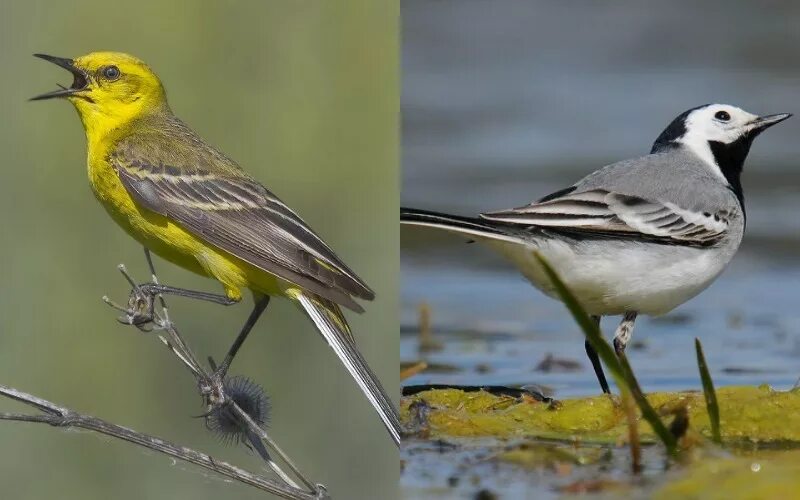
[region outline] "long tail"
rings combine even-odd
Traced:
[[[335,303],[314,295],[307,295],[300,293],[297,297],[298,302],[315,325],[320,333],[339,358],[377,412],[398,447],[400,443],[401,426],[399,416],[396,408],[358,350],[353,336],[339,308]]]
[[[401,207],[400,212],[400,220],[402,224],[422,226],[437,228],[456,233],[469,235],[478,238],[493,240],[501,240],[519,243],[521,239],[516,234],[520,230],[506,223],[486,220],[479,218],[465,217],[423,210]]]

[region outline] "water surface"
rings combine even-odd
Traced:
[[[727,2],[648,4],[630,1],[609,3],[491,2],[466,1],[404,2],[403,135],[403,205],[468,215],[521,205],[568,185],[606,163],[646,154],[656,136],[681,111],[708,102],[729,102],[756,113],[796,112],[800,85],[800,35],[791,22],[800,6],[790,2],[775,2],[772,9]],[[800,375],[800,216],[800,168],[796,156],[800,122],[796,117],[756,139],[743,177],[748,217],[743,247],[725,273],[705,292],[661,319],[639,318],[628,355],[645,391],[696,389],[700,387],[692,339],[701,338],[716,385],[767,383],[782,390],[791,387]],[[563,305],[540,294],[500,257],[485,249],[430,230],[402,230],[402,361],[426,360],[435,368],[405,381],[411,383],[539,385],[558,398],[595,394],[599,389],[583,349],[583,338]],[[401,480],[403,493],[413,497],[426,485],[442,497],[460,497],[481,487],[449,489],[441,474],[459,458],[445,453],[433,456],[419,451],[420,444],[410,444],[403,454],[408,466]],[[433,332],[443,349],[424,353],[418,352],[418,308],[423,302],[431,307]],[[577,365],[576,369],[545,371],[535,369],[548,356]],[[513,498],[521,483],[498,481]],[[603,320],[608,339],[619,319]],[[538,484],[530,476],[522,485]]]

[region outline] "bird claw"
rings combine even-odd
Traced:
[[[169,328],[169,320],[157,313],[155,300],[159,295],[156,283],[137,284],[130,275],[124,265],[120,264],[118,269],[132,287],[128,299],[127,306],[120,305],[104,295],[103,301],[111,307],[123,313],[117,320],[122,324],[135,326],[143,332],[150,332],[154,330],[163,330]]]

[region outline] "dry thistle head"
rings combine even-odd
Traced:
[[[234,402],[256,423],[261,427],[267,426],[269,418],[270,405],[269,399],[262,387],[246,377],[240,376],[226,378],[223,384],[223,389],[228,398]],[[207,428],[216,434],[227,444],[244,442],[248,442],[248,426],[234,412],[230,405],[222,404],[213,408],[205,417],[205,421]]]

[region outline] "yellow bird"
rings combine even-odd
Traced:
[[[75,106],[85,130],[88,146],[88,175],[93,192],[115,222],[147,249],[184,268],[219,281],[225,289],[225,296],[150,283],[144,286],[151,294],[166,293],[228,304],[240,302],[243,288],[253,291],[255,307],[218,371],[223,375],[272,296],[288,297],[302,308],[348,370],[379,415],[395,442],[399,445],[400,427],[397,411],[358,350],[339,305],[361,313],[363,309],[354,298],[373,300],[374,292],[334,254],[332,250],[294,212],[223,153],[210,146],[171,112],[162,82],[146,64],[131,55],[112,52],[97,52],[73,59],[34,54],[73,73],[73,85],[32,98],[35,100],[65,98]]]

